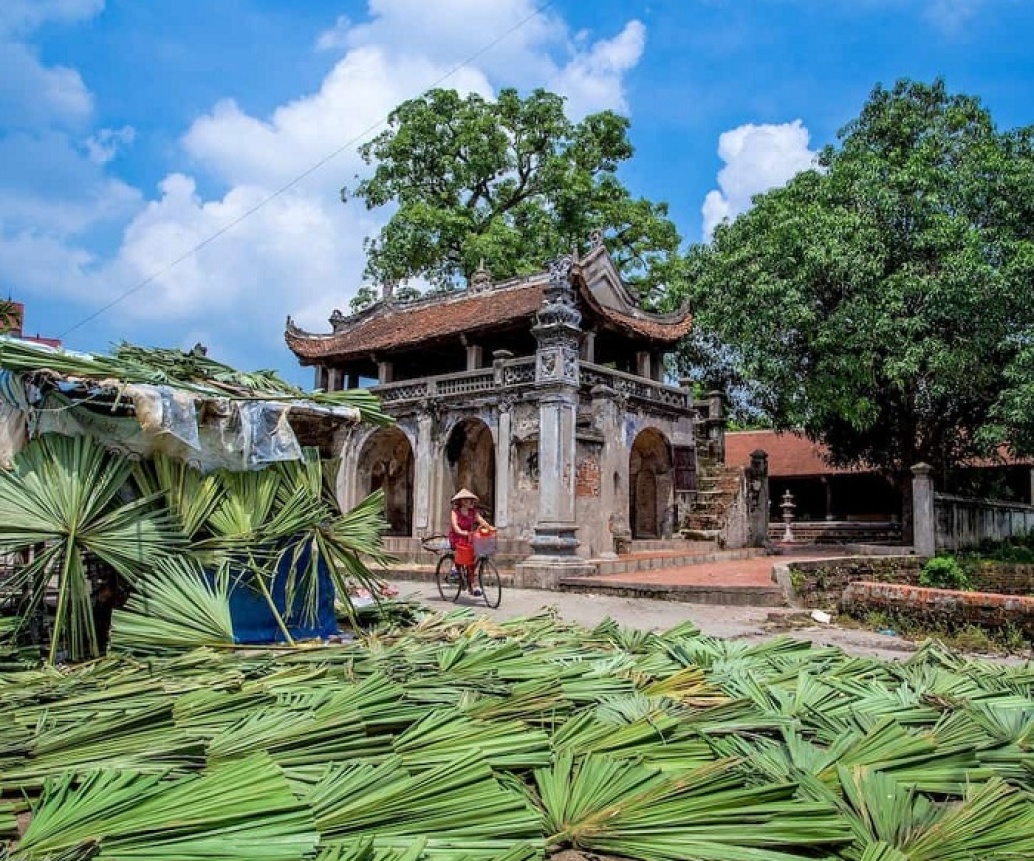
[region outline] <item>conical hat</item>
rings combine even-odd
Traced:
[[[464,499],[471,499],[477,502],[478,498],[477,495],[465,488],[461,488],[452,498],[452,503],[456,503]]]

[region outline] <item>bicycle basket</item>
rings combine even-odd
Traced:
[[[474,552],[477,557],[489,557],[494,556],[497,552],[497,538],[495,534],[481,535],[483,534],[475,534],[472,539]]]
[[[443,535],[432,535],[421,540],[421,545],[424,550],[435,553],[445,553],[451,549],[448,537]]]

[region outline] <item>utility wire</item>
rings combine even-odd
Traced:
[[[178,265],[231,230],[258,211],[291,189],[367,136],[387,123],[388,116],[371,125],[250,208],[211,234],[162,268],[61,333],[58,337],[63,340],[71,333],[97,318],[166,274]],[[484,54],[519,30],[552,5],[553,0],[546,0],[510,28],[477,50],[437,79],[419,94],[423,95],[436,88]]]

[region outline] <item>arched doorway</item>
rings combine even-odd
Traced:
[[[671,450],[667,440],[658,430],[647,429],[638,433],[632,448],[629,465],[629,521],[634,539],[658,538],[668,533],[668,522],[673,503],[672,490],[672,467]]]
[[[373,433],[363,446],[358,461],[358,486],[365,495],[380,489],[385,493],[385,516],[388,523],[388,536],[408,536],[412,534],[414,459],[411,445],[405,434],[399,428],[382,428]]]
[[[480,419],[464,419],[453,428],[445,448],[446,464],[451,482],[445,483],[449,498],[460,488],[466,487],[479,497],[479,507],[488,520],[494,523],[495,511],[495,444],[489,427]]]

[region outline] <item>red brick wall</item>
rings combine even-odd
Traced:
[[[856,614],[876,610],[902,616],[928,624],[942,626],[950,629],[972,624],[984,627],[997,627],[1009,624],[1017,626],[1029,637],[1034,637],[1034,597],[1017,596],[979,592],[967,592],[925,588],[908,584],[864,581],[852,582],[843,593],[841,604],[845,611]]]

